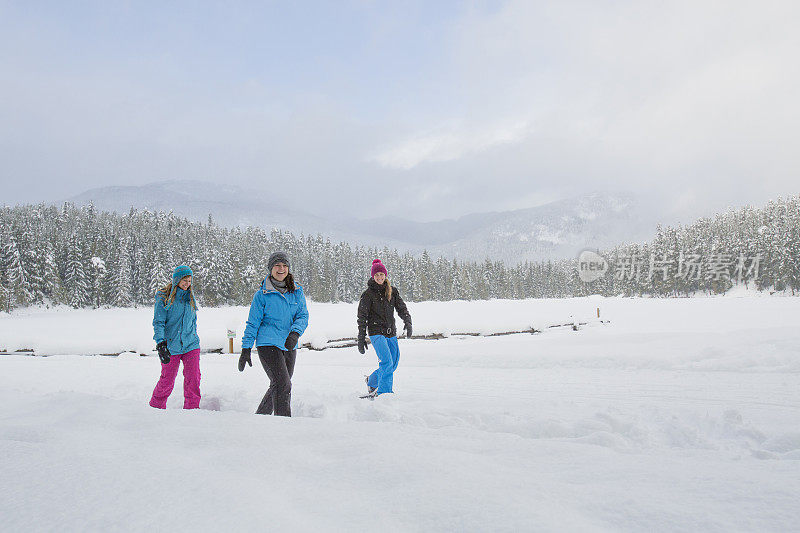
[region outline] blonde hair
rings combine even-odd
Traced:
[[[158,291],[160,294],[165,307],[171,306],[174,302],[178,287],[177,285],[173,286],[174,285],[170,282]],[[191,304],[194,310],[197,310],[197,306],[193,294],[192,286],[191,284],[188,290],[190,294],[190,298]]]

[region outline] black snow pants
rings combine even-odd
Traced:
[[[285,351],[273,346],[257,346],[259,358],[270,381],[269,387],[257,409],[256,414],[274,414],[280,416],[291,416],[291,379],[294,370],[296,358],[296,350]]]

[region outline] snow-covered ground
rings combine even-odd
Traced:
[[[293,419],[253,415],[268,379],[257,363],[239,374],[234,355],[204,354],[201,359],[203,400],[199,411],[183,411],[180,378],[166,412],[146,406],[159,372],[158,358],[127,354],[116,357],[76,355],[151,350],[150,310],[22,311],[0,316],[0,349],[30,348],[53,357],[0,355],[0,513],[3,531],[165,530],[430,531],[792,531],[800,527],[800,298],[724,298],[667,300],[604,298],[410,304],[416,333],[498,332],[537,327],[543,333],[472,337],[453,335],[443,340],[403,339],[394,393],[370,402],[356,398],[364,389],[363,376],[375,367],[374,350],[362,356],[354,349],[300,350],[293,385]],[[354,336],[355,306],[311,304],[311,326],[304,343]],[[245,309],[200,309],[200,334],[205,348],[222,347],[227,326],[241,330]],[[542,327],[573,320],[590,322],[577,330]],[[605,324],[593,320],[598,306]]]
[[[117,354],[121,352],[154,353],[152,319],[154,311],[150,308],[74,309],[64,306],[50,309],[32,308],[14,311],[10,314],[0,313],[0,351],[32,350],[41,355],[76,354]],[[490,334],[534,328],[541,330],[548,326],[579,321],[596,320],[597,307],[601,307],[601,319],[607,318],[602,309],[605,299],[601,297],[545,300],[543,304],[530,300],[508,300],[410,303],[409,307],[413,315],[414,335],[421,336],[433,334],[470,333]],[[329,304],[309,302],[310,323],[300,342],[323,348],[328,341],[356,337],[357,304]],[[227,330],[236,330],[235,351],[240,351],[240,341],[250,307],[221,307],[217,308],[200,308],[198,312],[198,331],[204,352],[228,348]],[[402,330],[402,321],[397,320]]]

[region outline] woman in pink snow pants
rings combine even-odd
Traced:
[[[192,291],[192,271],[190,267],[183,265],[175,269],[170,283],[156,293],[155,298],[153,326],[154,330],[154,338],[161,363],[161,375],[156,385],[149,403],[152,407],[165,409],[167,400],[173,389],[175,380],[181,361],[183,361],[184,389],[184,409],[195,409],[199,407],[201,395],[199,386],[201,376],[199,366],[200,342],[197,334],[196,313],[197,308]]]

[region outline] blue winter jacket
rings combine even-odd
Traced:
[[[256,346],[275,346],[285,351],[285,342],[290,332],[295,331],[301,336],[307,327],[309,315],[303,290],[300,285],[295,284],[295,291],[283,294],[275,289],[267,276],[263,281],[260,289],[255,292],[251,305],[242,340],[242,348],[252,348],[254,341]]]
[[[200,348],[200,342],[197,333],[197,320],[196,312],[192,305],[189,291],[177,288],[174,302],[165,306],[162,291],[157,292],[155,298],[153,326],[154,330],[154,339],[157,344],[166,339],[168,349],[171,354],[183,354]]]

